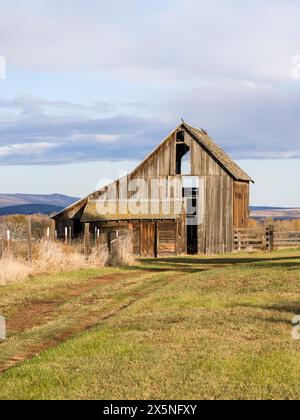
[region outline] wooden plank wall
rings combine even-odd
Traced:
[[[182,252],[182,236],[177,233],[181,228],[181,223],[172,221],[162,222],[155,222],[157,223],[141,221],[143,222],[133,222],[133,251],[135,256],[154,256],[157,251],[157,256],[166,256],[177,255]]]
[[[234,211],[234,228],[248,228],[249,208],[249,183],[243,182],[234,182],[234,189],[233,193],[234,201],[233,205]]]
[[[203,223],[198,225],[198,252],[201,253],[214,254],[226,252],[230,252],[233,250],[234,242],[233,215],[233,182],[230,177],[224,176],[217,177],[213,176],[205,177],[205,191],[204,195],[205,199],[205,213]]]
[[[148,159],[143,162],[137,169],[137,170],[132,173],[132,177],[146,177],[155,175],[158,176],[170,176],[175,175],[175,160],[176,156],[175,151],[176,139],[176,135],[174,132],[162,145],[150,155]]]
[[[176,240],[179,240],[175,237],[177,236],[176,231],[177,233],[177,224],[174,222],[160,222],[162,223],[158,223],[158,255],[174,255],[177,253],[176,250]]]

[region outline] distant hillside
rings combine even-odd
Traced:
[[[44,195],[34,194],[33,195],[27,194],[0,194],[0,208],[5,207],[30,204],[47,204],[61,207],[65,207],[70,205],[79,199],[77,198],[59,194]]]
[[[79,199],[75,197],[71,197],[59,194],[45,195],[14,194],[0,194],[0,216],[18,214],[35,214],[39,213],[48,215],[52,213],[57,212],[68,206],[72,204]]]
[[[40,204],[30,204],[26,205],[16,206],[4,207],[0,208],[0,216],[17,215],[29,215],[38,214],[51,215],[52,213],[56,213],[62,210],[63,208],[64,207],[53,206],[45,204],[46,205]]]
[[[300,208],[285,208],[273,207],[258,206],[254,207],[250,207],[251,217],[258,220],[261,219],[271,218],[275,220],[300,220]]]

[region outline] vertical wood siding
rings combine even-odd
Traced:
[[[132,232],[133,242],[133,250],[135,255],[152,256],[156,253],[160,255],[173,255],[187,252],[186,225],[186,219],[181,187],[176,191],[171,191],[172,198],[176,198],[182,201],[182,211],[179,215],[172,207],[171,214],[166,215],[163,201],[162,186],[157,193],[158,201],[156,214],[151,213],[151,182],[153,178],[158,178],[166,184],[175,179],[182,181],[182,176],[176,174],[176,131],[165,142],[161,145],[128,177],[128,181],[139,179],[145,180],[148,185],[148,196],[144,197],[138,195],[141,200],[145,200],[143,214],[133,217],[128,208],[127,214],[123,214],[116,203],[117,213],[113,215],[107,215],[102,219],[92,206],[92,201],[107,193],[105,189],[93,195],[88,203],[82,216],[82,222],[97,222],[101,224],[104,220],[125,219],[130,219],[131,223],[125,221],[125,225]],[[200,184],[204,187],[200,195],[198,204],[203,210],[204,216],[202,221],[198,226],[198,252],[212,254],[232,251],[234,244],[234,228],[246,227],[248,219],[249,195],[249,182],[236,182],[233,178],[212,155],[187,133],[185,133],[185,143],[190,147],[191,165],[191,176],[196,176],[204,181]],[[112,185],[116,187],[117,199],[120,194],[119,187],[121,182],[117,181]]]
[[[234,201],[234,228],[248,228],[249,206],[249,184],[244,182],[234,182],[234,195],[233,193]]]

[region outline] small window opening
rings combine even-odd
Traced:
[[[191,173],[190,154],[190,148],[184,143],[177,143],[176,146],[176,174],[179,175],[188,175]]]
[[[179,143],[183,143],[185,138],[185,132],[183,131],[178,131],[176,135],[176,142]]]

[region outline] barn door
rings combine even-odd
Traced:
[[[157,247],[156,230],[156,224],[153,222],[142,222],[141,225],[141,244],[142,256],[147,257],[156,257],[157,253],[156,251]]]

